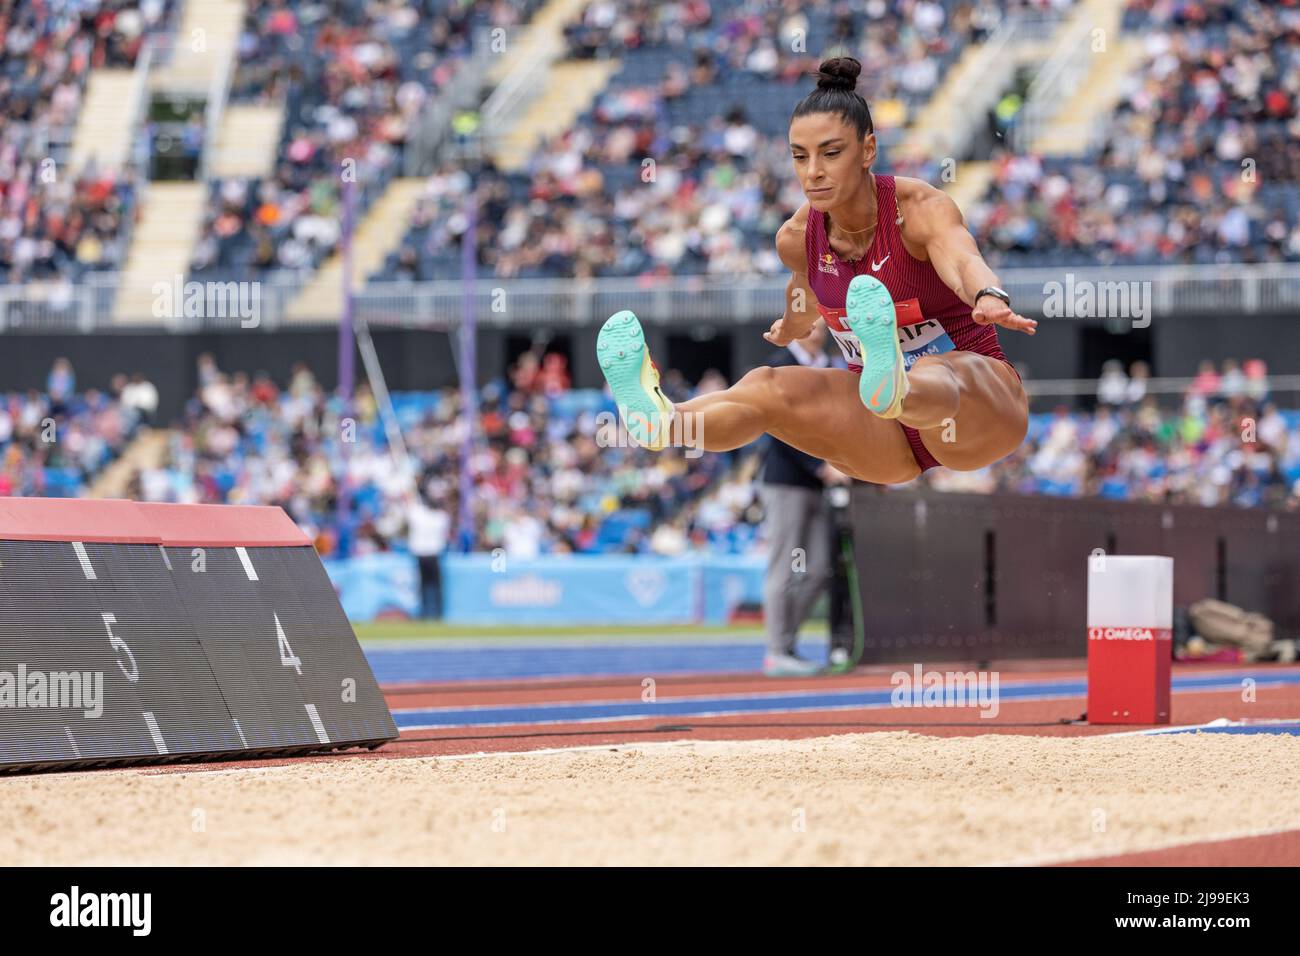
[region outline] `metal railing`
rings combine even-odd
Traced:
[[[414,125],[414,129],[405,149],[402,173],[406,176],[431,175],[442,158],[443,148],[450,138],[453,119],[458,111],[477,106],[480,92],[487,81],[487,75],[492,63],[491,45],[492,30],[481,26],[473,35],[471,53],[458,64],[450,81],[435,96],[431,96]]]
[[[227,54],[218,54],[221,58],[217,69],[213,75],[204,109],[204,133],[198,179],[205,180],[210,179],[213,157],[217,154],[219,134],[238,60],[238,51],[232,47]]]
[[[1119,331],[1161,320],[1208,313],[1239,318],[1259,314],[1283,314],[1300,310],[1300,263],[1211,266],[1093,267],[1000,270],[999,275],[1018,310],[1047,322],[1102,321]],[[597,325],[618,310],[631,309],[648,322],[672,324],[769,322],[783,312],[786,281],[783,276],[685,276],[665,278],[547,279],[484,278],[473,286],[478,324],[490,327],[577,327]],[[0,332],[86,332],[149,328],[178,332],[245,328],[262,330],[337,324],[332,320],[285,320],[285,310],[302,284],[302,277],[279,274],[260,281],[190,283],[182,296],[174,293],[174,276],[158,276],[156,313],[114,323],[111,304],[120,284],[118,274],[90,273],[79,285],[39,284],[0,287]],[[466,287],[461,281],[453,280],[421,283],[373,282],[356,295],[355,307],[373,327],[452,329],[458,326]],[[197,296],[203,307],[176,315],[172,303]],[[239,303],[255,302],[254,316],[242,314]]]
[[[1092,49],[1089,41],[1094,25],[1089,17],[1077,15],[1074,21],[1067,26],[1029,88],[1012,136],[1014,149],[1026,151],[1052,120],[1087,76],[1091,68]]]
[[[515,125],[524,110],[546,87],[546,78],[552,66],[564,53],[563,44],[556,39],[538,32],[543,28],[534,25],[529,27],[520,45],[525,55],[496,87],[481,109],[481,137],[487,144],[495,144]]]
[[[131,88],[129,160],[140,170],[147,170],[150,150],[146,127],[151,96],[149,88],[149,76],[154,63],[157,49],[161,41],[157,33],[146,38],[133,69]]]
[[[1013,81],[1019,62],[1014,50],[1020,43],[1046,41],[1061,27],[1061,16],[1026,15],[1016,14],[1004,18],[993,32],[975,51],[976,58],[968,68],[970,74],[979,77],[978,85],[946,100],[944,112],[932,122],[914,130],[912,149],[921,151],[930,158],[966,156],[978,135],[986,128],[989,114]]]
[[[1024,383],[1025,391],[1031,398],[1042,397],[1064,397],[1095,396],[1098,391],[1098,378],[1085,379],[1030,379]],[[1152,396],[1185,395],[1196,380],[1189,377],[1158,377],[1147,379],[1144,384],[1145,393]],[[1267,394],[1271,395],[1300,393],[1300,375],[1271,375],[1261,379],[1267,388]]]

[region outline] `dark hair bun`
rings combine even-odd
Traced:
[[[838,89],[850,91],[855,91],[862,66],[858,60],[851,57],[835,57],[822,62],[819,68],[817,85],[819,89]]]

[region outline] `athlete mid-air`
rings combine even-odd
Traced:
[[[638,443],[653,449],[685,444],[711,451],[732,450],[767,433],[861,480],[884,484],[907,482],[936,464],[959,470],[978,470],[1019,447],[1027,430],[1027,400],[1018,374],[1003,356],[995,326],[1034,334],[1037,323],[1014,312],[994,273],[983,260],[957,206],[945,193],[919,180],[871,173],[878,149],[868,105],[854,89],[862,65],[852,58],[833,58],[821,64],[817,88],[796,107],[788,132],[793,165],[808,201],[779,230],[775,245],[790,273],[785,313],[764,336],[782,347],[807,335],[820,313],[848,361],[849,370],[794,366],[754,368],[730,388],[674,405],[663,394],[637,318],[627,310],[610,317],[597,337],[598,358],[628,431]]]

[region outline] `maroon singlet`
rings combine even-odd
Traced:
[[[895,177],[879,174],[874,177],[879,221],[871,246],[859,261],[846,263],[833,251],[828,240],[826,214],[809,208],[805,239],[810,286],[818,300],[820,312],[852,371],[860,373],[863,368],[857,340],[844,321],[844,309],[849,283],[855,275],[872,275],[884,284],[894,300],[905,367],[909,369],[919,357],[955,350],[971,351],[1005,361],[994,325],[980,326],[971,317],[971,309],[941,279],[930,262],[915,259],[904,247],[896,200]],[[922,442],[917,430],[901,424],[921,471],[940,465]]]

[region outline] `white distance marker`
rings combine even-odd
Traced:
[[[259,581],[258,577],[247,551],[245,547],[237,547],[236,550],[250,581]]]
[[[314,705],[309,703],[304,705],[319,740],[323,744],[328,744],[331,742],[329,738],[322,722]]]
[[[87,552],[83,543],[78,541],[72,543],[85,576],[87,580],[96,580],[96,574],[90,562]]]
[[[152,712],[143,712],[143,716],[157,749],[160,754],[168,754],[169,752],[156,720]]]

